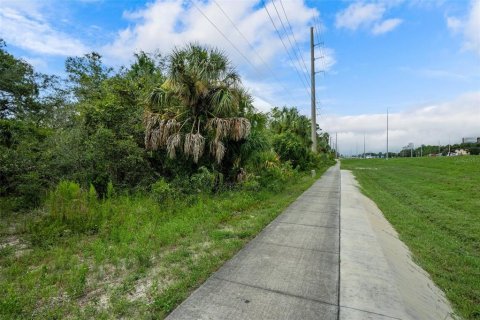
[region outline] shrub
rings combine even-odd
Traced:
[[[290,132],[286,132],[275,136],[273,142],[273,146],[275,151],[279,156],[282,161],[290,161],[294,167],[300,167],[300,169],[304,170],[308,169],[309,163],[309,157],[311,153],[302,141],[298,136]]]
[[[65,225],[74,231],[96,231],[98,228],[98,224],[101,217],[99,213],[97,194],[92,184],[87,192],[82,189],[77,183],[69,181],[61,181],[55,189],[48,194],[46,205],[49,215],[52,219]]]
[[[258,176],[252,175],[251,174],[247,176],[247,177],[242,183],[242,188],[248,191],[257,191],[261,189],[261,187]]]
[[[203,192],[207,193],[212,191],[215,185],[216,177],[215,173],[211,172],[205,167],[200,167],[197,173],[193,174],[190,178],[190,187],[193,192],[199,193]]]
[[[157,202],[161,203],[174,198],[176,194],[173,189],[168,182],[166,182],[164,178],[161,178],[155,182],[151,187],[152,196]]]

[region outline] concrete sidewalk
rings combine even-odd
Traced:
[[[401,319],[440,320],[453,319],[453,312],[442,291],[436,287],[427,273],[413,262],[408,248],[400,241],[396,232],[384,217],[374,202],[362,194],[359,190],[358,184],[351,172],[341,170],[341,253],[340,319],[372,319],[376,320]]]
[[[243,249],[214,274],[166,319],[318,319],[338,319],[339,271],[339,228],[340,178],[339,164],[330,169]]]
[[[398,238],[396,233],[373,202],[362,194],[352,174],[347,171],[340,172],[338,164],[331,168],[310,188],[306,191],[252,241],[214,274],[166,319],[309,319],[322,320],[326,319],[359,320],[417,319],[426,320],[453,319],[452,310],[443,294],[433,283],[425,272],[412,261],[408,249]]]

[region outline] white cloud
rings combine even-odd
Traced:
[[[461,138],[471,136],[480,137],[480,91],[465,94],[451,101],[435,104],[426,105],[399,112],[390,112],[389,119],[389,141],[390,151],[400,151],[402,147],[413,141],[414,145],[426,144],[435,145],[439,143],[446,145],[450,139],[451,143],[461,143]],[[358,153],[363,152],[363,136],[366,135],[367,152],[385,152],[386,146],[386,113],[382,114],[369,114],[349,116],[328,115],[320,119],[320,127],[333,134],[338,131],[339,150],[342,154],[355,154],[358,148]]]
[[[372,34],[378,35],[386,33],[391,31],[401,24],[403,20],[396,18],[394,19],[388,19],[376,24],[375,25],[372,30]]]
[[[23,61],[24,60],[34,67],[35,70],[44,69],[47,67],[47,63],[44,59],[37,57],[22,57]]]
[[[272,104],[265,100],[257,96],[253,96],[254,101],[253,102],[254,107],[259,111],[265,113],[269,112],[274,106]]]
[[[6,1],[0,8],[0,38],[3,38],[7,43],[35,53],[64,56],[79,55],[90,51],[80,40],[73,37],[52,27],[45,19],[38,4],[33,4],[28,1],[12,2]],[[25,4],[23,7],[19,3]]]
[[[452,32],[457,33],[462,33],[464,40],[463,48],[466,50],[470,50],[480,55],[480,0],[471,0],[470,10],[466,18],[461,19],[456,17],[447,17],[446,20],[447,26]]]
[[[158,0],[137,11],[123,13],[123,17],[131,22],[130,26],[119,31],[115,39],[103,47],[101,51],[108,63],[124,64],[131,60],[133,52],[141,50],[148,52],[158,50],[167,55],[173,48],[183,46],[191,41],[217,47],[225,51],[240,72],[245,85],[256,99],[259,109],[264,109],[270,105],[297,104],[308,103],[309,99],[294,70],[294,64],[299,70],[303,70],[303,62],[299,59],[291,61],[286,53],[282,43],[277,34],[264,7],[256,0],[232,1],[225,0],[185,2],[170,0]],[[305,51],[309,43],[308,30],[313,21],[319,14],[317,10],[309,7],[301,0],[282,1],[301,53],[308,64],[310,53]],[[328,70],[335,64],[334,51],[325,47],[322,61],[316,60]],[[283,30],[273,4],[270,0],[265,4],[279,31]],[[285,46],[291,51],[291,56],[295,59],[290,43],[282,31]],[[228,42],[205,17],[202,12],[213,22],[229,40]],[[280,2],[276,0],[275,4],[285,23]],[[237,31],[221,9],[225,12],[241,32]],[[233,43],[242,54],[238,53],[229,41]],[[248,39],[253,48],[245,41],[244,37]],[[297,84],[292,91],[292,82]],[[295,45],[293,37],[289,40]]]
[[[215,0],[232,20],[241,32],[250,42],[255,50],[251,49],[249,45],[235,29],[214,1],[185,4],[180,1],[166,0],[158,0],[137,11],[124,13],[125,18],[132,20],[134,25],[119,31],[115,40],[103,48],[106,55],[123,62],[128,61],[132,53],[139,50],[169,52],[173,48],[194,41],[225,49],[236,65],[250,65],[215,28],[201,13],[205,14],[246,57],[260,72],[267,73],[263,61],[270,61],[271,66],[275,64],[274,58],[286,55],[282,44],[277,35],[263,6],[259,6],[256,0],[237,1]],[[308,7],[300,0],[283,2],[291,24],[296,38],[300,46],[305,45],[308,38],[305,33],[314,16],[319,15],[316,10]],[[268,2],[267,7],[279,29],[281,26],[272,3]],[[290,47],[286,37],[284,37],[285,44]],[[283,12],[276,3],[279,13]],[[250,73],[257,70],[250,67]]]
[[[447,17],[447,26],[451,31],[455,33],[459,32],[462,28],[463,25],[461,20],[455,17]]]
[[[344,28],[352,30],[355,30],[364,25],[368,25],[372,23],[381,19],[385,11],[385,7],[379,3],[371,3],[367,4],[359,2],[352,4],[343,11],[336,15],[336,28]]]
[[[466,39],[465,46],[466,48],[472,50],[478,54],[480,54],[480,0],[472,0],[471,8],[469,16],[465,26],[464,35],[465,33],[465,41]]]
[[[397,18],[382,20],[387,8],[400,4],[402,1],[391,2],[381,2],[369,3],[357,2],[350,5],[344,10],[336,14],[336,20],[335,24],[337,28],[345,28],[354,31],[360,28],[366,28],[371,30],[372,34],[377,35],[383,34],[393,30],[402,23],[402,20]]]

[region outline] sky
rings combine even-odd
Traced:
[[[193,42],[215,46],[225,51],[241,75],[245,85],[254,97],[256,108],[265,113],[274,106],[297,106],[304,115],[310,116],[310,26],[315,28],[317,119],[322,130],[338,137],[339,152],[347,155],[363,152],[364,136],[367,152],[386,152],[386,113],[389,112],[389,151],[398,151],[412,141],[415,145],[459,143],[462,137],[480,137],[480,0],[367,0],[363,1],[305,0],[201,0],[184,1],[162,0],[143,1],[127,0],[0,0],[0,37],[6,41],[8,51],[32,64],[37,71],[64,76],[64,60],[70,56],[80,56],[92,51],[99,52],[107,65],[118,67],[132,62],[133,52],[159,52],[166,55],[174,48]]]

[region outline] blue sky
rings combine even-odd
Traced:
[[[325,46],[315,52],[323,57],[317,67],[327,72],[317,75],[317,95],[320,107],[319,123],[327,132],[339,132],[340,151],[351,154],[366,134],[370,151],[383,151],[385,143],[385,112],[388,107],[391,113],[391,147],[396,150],[409,143],[440,143],[456,142],[463,136],[480,136],[480,0],[306,1],[297,0],[265,0],[267,11],[261,1],[250,0],[174,1],[80,0],[61,1],[3,0],[0,9],[0,37],[6,40],[10,52],[31,62],[39,71],[64,75],[64,58],[93,51],[102,53],[107,64],[117,66],[130,63],[133,52],[138,50],[167,52],[192,40],[219,47],[226,51],[242,75],[244,82],[256,99],[256,106],[265,112],[273,105],[297,105],[305,114],[309,114],[310,103],[309,90],[299,79],[309,75],[296,73],[304,69],[303,62],[294,56],[300,53],[309,69],[309,26],[315,25]],[[281,26],[282,21],[289,31],[283,7],[295,36],[286,35]],[[287,53],[267,14],[272,16],[289,53]],[[220,34],[206,17],[221,30],[228,40]],[[232,20],[242,34],[237,31],[228,19]]]

